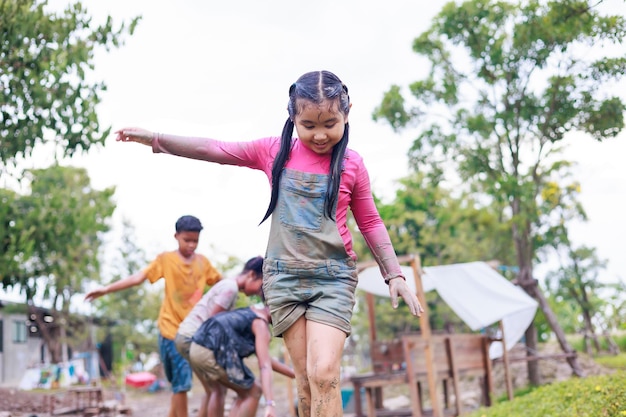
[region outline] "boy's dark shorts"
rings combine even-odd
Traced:
[[[186,392],[191,389],[192,381],[192,371],[188,361],[183,358],[176,348],[174,341],[163,337],[162,335],[159,335],[159,347],[161,360],[167,380],[170,382],[172,391],[175,393]]]

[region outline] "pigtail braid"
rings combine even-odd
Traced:
[[[264,217],[260,223],[261,225],[272,214],[276,206],[278,199],[280,181],[284,167],[289,157],[291,150],[294,124],[290,117],[288,118],[283,128],[281,139],[280,148],[274,160],[272,168],[272,182],[271,197],[269,205]]]
[[[335,220],[333,216],[334,210],[338,199],[341,177],[344,166],[344,159],[349,139],[349,124],[346,123],[344,133],[342,139],[334,146],[331,157],[330,170],[328,178],[328,186],[325,198],[325,216],[330,219]]]

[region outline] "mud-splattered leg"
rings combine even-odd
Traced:
[[[344,332],[333,327],[307,320],[302,317],[284,334],[284,340],[294,367],[298,392],[298,411],[300,417],[339,417],[343,415],[340,385],[340,363],[346,336]]]
[[[311,417],[338,417],[343,416],[340,381],[340,365],[346,336],[344,332],[333,327],[309,321],[307,325],[307,370],[311,392]]]
[[[289,353],[296,378],[298,406],[298,417],[311,417],[311,392],[306,367],[307,360],[306,351],[306,320],[301,316],[283,335],[285,345]]]

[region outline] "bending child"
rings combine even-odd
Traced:
[[[189,362],[189,350],[193,336],[201,325],[208,319],[221,312],[233,309],[240,292],[248,296],[257,295],[262,298],[262,277],[263,259],[260,255],[248,260],[239,274],[232,278],[223,279],[213,286],[194,307],[179,326],[175,339],[175,345],[178,351]],[[205,390],[205,397],[202,402],[198,413],[198,417],[222,417],[224,413],[225,398],[227,389],[224,385],[213,383],[203,378],[199,378]]]
[[[136,128],[123,128],[117,132],[117,141],[134,141],[150,146],[154,152],[225,164],[243,166],[263,171],[271,182],[271,199],[262,222],[271,217],[271,227],[265,256],[263,289],[272,317],[274,336],[283,337],[294,367],[298,392],[299,416],[334,417],[343,416],[340,386],[340,363],[346,338],[350,335],[357,280],[356,256],[347,222],[347,213],[349,208],[388,285],[393,308],[397,308],[398,298],[402,298],[413,315],[419,316],[423,310],[416,296],[406,283],[388,233],[375,205],[366,168],[360,155],[348,147],[350,101],[347,88],[335,74],[326,71],[304,73],[289,89],[288,114],[281,137],[269,137],[247,142],[224,142],[206,138],[179,136],[152,132]],[[298,137],[293,137],[294,127]]]
[[[191,367],[206,385],[216,385],[232,389],[237,393],[237,397],[229,413],[229,417],[255,417],[261,394],[265,399],[265,408],[264,417],[276,417],[276,413],[273,392],[273,370],[291,378],[295,377],[293,370],[286,365],[271,357],[269,351],[271,336],[269,325],[271,321],[268,308],[262,305],[258,305],[217,314],[204,322],[193,336],[189,352]],[[244,362],[244,358],[256,354],[260,375],[260,385],[253,373]],[[224,415],[222,409],[222,413],[210,414],[211,417]]]

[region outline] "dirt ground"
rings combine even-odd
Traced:
[[[75,396],[65,389],[25,391],[9,387],[0,387],[0,417],[49,417],[63,411],[77,408]],[[157,417],[168,417],[171,394],[168,387],[155,392],[150,392],[146,389],[138,389],[130,387],[123,390],[107,388],[103,388],[103,397],[104,403],[110,404],[113,411],[101,414],[102,417],[115,417],[122,415],[120,411],[125,410],[125,415]],[[288,417],[293,416],[293,412],[289,405],[287,378],[276,374],[274,394],[276,403],[277,417]],[[194,382],[193,387],[189,394],[189,417],[196,417],[204,393],[198,380]],[[82,417],[86,415],[84,412],[76,413],[69,412],[62,415],[68,417]],[[234,398],[231,390],[227,399],[227,408]],[[264,407],[260,406],[256,417],[263,417]]]
[[[133,411],[133,416],[166,417],[169,410],[170,392],[167,388],[155,393],[150,393],[143,390],[127,390],[125,397],[125,402]],[[289,417],[293,416],[292,411],[289,407],[288,396],[288,385],[287,378],[276,374],[274,377],[274,396],[276,403],[277,417]],[[192,390],[189,394],[188,401],[189,417],[197,417],[199,407],[204,394],[199,381],[194,381]],[[234,395],[233,391],[229,391],[226,403],[227,410],[234,399]],[[256,417],[263,417],[264,413],[264,408],[261,402]],[[293,392],[295,397],[295,385],[292,385]]]
[[[51,406],[56,410],[73,407],[75,399],[65,390],[46,390],[24,391],[8,387],[0,387],[0,417],[51,417]],[[156,392],[150,392],[146,389],[127,388],[123,390],[103,389],[103,401],[116,405],[117,410],[127,409],[126,415],[158,417],[167,417],[171,395],[169,389],[165,388]],[[295,385],[285,377],[275,374],[274,398],[277,404],[277,417],[294,417],[292,403],[295,397]],[[564,360],[543,360],[540,366],[542,382],[546,383],[563,380],[571,377],[571,369]],[[587,376],[610,373],[611,371],[598,365],[590,358],[583,354],[577,359]],[[193,388],[189,395],[189,417],[196,417],[203,393],[200,383],[194,380]],[[511,364],[512,383],[515,389],[526,385],[526,377],[525,362]],[[504,384],[502,366],[497,364],[493,369],[494,384],[500,395],[504,390]],[[390,409],[394,402],[406,404],[408,394],[399,389],[388,396]],[[118,411],[100,415],[100,417],[116,417],[121,415]],[[559,353],[558,347],[545,350],[542,354]],[[75,414],[63,414],[69,417],[85,417],[85,413]],[[263,417],[264,407],[260,406],[256,417]],[[523,346],[520,351],[510,356],[516,356],[523,353]],[[227,404],[234,398],[230,393]],[[472,396],[471,391],[462,394]],[[292,396],[288,396],[291,390]]]

